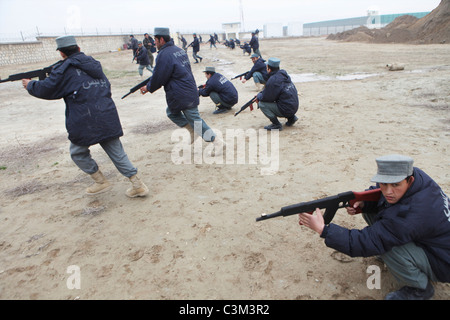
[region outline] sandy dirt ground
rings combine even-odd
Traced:
[[[393,153],[409,155],[415,159],[415,163],[438,182],[446,193],[450,193],[450,88],[450,45],[423,45],[344,43],[318,38],[261,40],[261,51],[264,58],[279,57],[282,66],[293,78],[300,94],[299,122],[275,135],[258,131],[269,123],[260,110],[246,110],[234,118],[233,113],[257,93],[253,82],[233,81],[239,93],[239,104],[229,114],[213,115],[214,106],[209,98],[201,98],[199,109],[205,121],[223,137],[237,135],[226,148],[236,153],[211,159],[205,153],[212,146],[197,139],[192,155],[180,164],[180,130],[167,119],[164,90],[143,96],[138,92],[120,100],[140,80],[136,64],[131,64],[131,51],[114,52],[96,55],[112,84],[112,91],[124,129],[123,145],[150,190],[147,198],[130,199],[124,194],[130,183],[114,167],[101,148],[94,146],[91,150],[101,169],[115,185],[109,192],[93,197],[84,196],[84,191],[93,181],[71,161],[64,123],[64,102],[39,100],[29,95],[18,82],[0,84],[0,299],[181,299],[341,300],[382,299],[388,292],[400,287],[377,258],[351,258],[326,247],[322,239],[309,229],[299,226],[297,216],[255,221],[262,213],[272,213],[284,206],[350,191],[361,191],[371,185],[370,179],[376,172],[375,157]],[[215,50],[204,44],[201,51],[203,63],[191,65],[198,85],[206,82],[203,71],[206,66],[215,66],[217,71],[230,78],[251,68],[251,59],[239,49],[232,51],[220,45]],[[350,217],[341,208],[333,221],[349,228],[363,228],[365,224],[361,216]],[[46,66],[50,63],[0,67],[0,77]],[[437,283],[435,299],[450,299],[450,285]],[[390,72],[384,66],[395,62],[404,63],[405,71]],[[375,270],[379,270],[380,287],[372,288],[374,283]],[[77,289],[76,275],[81,283]]]

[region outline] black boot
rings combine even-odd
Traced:
[[[282,130],[282,126],[280,122],[279,122],[277,118],[274,118],[269,120],[273,123],[272,124],[264,127],[264,129],[269,130],[267,131],[276,130]]]
[[[293,116],[289,117],[287,122],[286,121],[286,126],[293,126],[298,119],[294,114]]]
[[[406,286],[403,287],[397,291],[392,292],[386,295],[385,300],[427,300],[432,298],[434,294],[434,289],[431,283],[429,281],[425,289],[423,289]]]
[[[222,106],[220,103],[215,106],[217,107],[216,110],[212,113],[215,114],[219,114],[227,112],[230,110],[229,108]]]

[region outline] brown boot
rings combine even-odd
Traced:
[[[216,136],[213,142],[212,143],[214,147],[209,155],[212,157],[221,156],[225,153],[226,149],[226,142]]]
[[[149,192],[149,190],[147,186],[136,176],[138,175],[135,175],[129,178],[133,186],[126,191],[126,195],[131,198],[138,197],[142,197],[146,196]]]
[[[95,173],[90,175],[95,182],[96,183],[86,189],[86,194],[89,195],[96,195],[107,191],[111,189],[112,185],[111,184],[104,176],[100,170],[99,170]]]
[[[264,89],[265,85],[261,83],[255,83],[256,90],[259,92],[260,92]]]

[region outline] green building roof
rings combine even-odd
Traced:
[[[304,28],[309,28],[332,27],[337,26],[360,25],[367,25],[369,20],[370,16],[365,16],[363,17],[359,17],[343,19],[323,21],[319,22],[308,23],[304,24]],[[373,18],[379,17],[380,25],[386,25],[390,23],[400,16],[409,15],[414,16],[420,19],[431,12],[418,12],[416,13],[410,13],[392,14],[373,16]]]

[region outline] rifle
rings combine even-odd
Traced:
[[[378,201],[381,195],[381,191],[378,187],[377,189],[367,190],[369,191],[357,192],[349,191],[332,196],[307,202],[304,202],[288,206],[282,207],[280,211],[267,215],[263,214],[255,220],[258,221],[264,220],[280,216],[287,216],[305,212],[312,213],[316,208],[325,209],[324,218],[325,224],[329,224],[335,216],[337,209],[352,206],[358,201]],[[361,208],[357,208],[357,213],[361,213]]]
[[[248,70],[247,72],[245,72],[236,76],[231,79],[232,80],[237,79],[235,78],[239,78],[241,81],[242,77],[246,76],[249,72]]]
[[[146,85],[150,80],[153,77],[149,77],[149,78],[141,82],[135,86],[130,89],[128,93],[124,95],[121,99],[123,99],[132,93],[136,92],[138,90],[142,87]]]
[[[234,116],[236,116],[241,112],[247,108],[250,107],[250,110],[253,111],[253,102],[254,104],[257,99],[257,96],[254,96],[252,99],[242,106],[240,110],[237,112],[236,112]]]
[[[136,64],[137,63],[138,63],[136,59],[139,54],[140,48],[136,49],[135,53],[133,55],[132,63],[136,60]]]
[[[51,72],[54,66],[60,62],[60,61],[56,62],[56,63],[42,69],[30,71],[22,73],[14,74],[5,79],[0,79],[0,83],[5,82],[12,81],[16,81],[24,79],[29,79],[38,77],[40,81],[41,80],[44,80]]]

